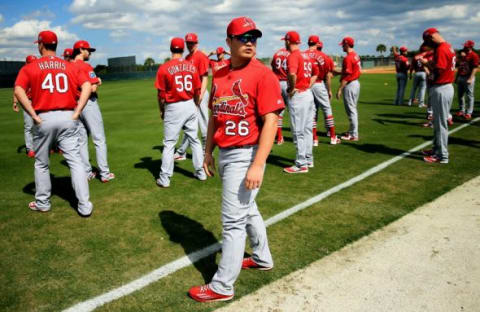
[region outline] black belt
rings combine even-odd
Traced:
[[[60,108],[60,109],[44,110],[35,110],[36,114],[44,113],[48,112],[61,111],[72,111],[75,109],[71,108]]]
[[[247,145],[235,146],[220,148],[223,149],[227,150],[234,149],[245,149],[255,147],[258,145],[256,144],[254,145]]]

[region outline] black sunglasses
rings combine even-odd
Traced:
[[[244,44],[250,42],[253,44],[255,44],[258,38],[257,36],[247,33],[240,35],[233,35],[229,37],[234,38],[238,40]]]

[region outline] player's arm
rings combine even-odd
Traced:
[[[158,90],[157,97],[159,107],[160,115],[160,116],[163,121],[164,117],[165,107],[165,103],[164,92],[161,91],[163,90]]]
[[[333,76],[333,73],[329,71],[326,76],[325,79],[325,83],[329,97],[330,100],[332,97],[331,81]]]
[[[472,71],[470,76],[467,81],[468,84],[471,84],[475,78],[476,73],[478,69],[478,61],[477,61],[475,62],[474,62]]]
[[[213,140],[214,132],[215,131],[214,124],[213,116],[212,114],[209,118],[207,134],[205,149],[205,153],[203,167],[205,171],[206,174],[211,177],[215,174],[215,161],[213,155],[213,151],[215,147]]]
[[[13,93],[13,103],[12,107],[13,111],[18,112],[19,112],[18,101],[15,95],[15,93]]]
[[[37,124],[39,124],[42,122],[41,118],[37,115],[31,104],[31,103],[26,94],[26,92],[22,87],[17,85],[16,87],[15,85],[15,91],[14,95],[27,113],[28,113]]]
[[[79,98],[77,102],[77,106],[76,106],[73,114],[72,119],[76,120],[78,119],[86,104],[91,94],[91,90],[92,90],[91,84],[89,81],[85,81],[81,86],[81,93]]]
[[[348,83],[346,80],[342,80],[340,84],[339,88],[336,94],[336,98],[339,99],[340,99],[342,94],[343,90]]]
[[[204,96],[205,92],[207,88],[208,82],[208,74],[201,76],[201,86],[199,102],[201,102]]]
[[[294,95],[297,90],[298,89],[295,89],[296,82],[297,78],[296,74],[293,73],[289,73],[287,77],[288,77],[288,87],[287,92],[291,98]]]

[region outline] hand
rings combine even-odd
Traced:
[[[100,77],[97,77],[99,82],[98,83],[99,87],[102,83],[102,81]]]
[[[205,153],[203,165],[204,170],[208,177],[213,177],[215,173],[215,162],[214,158],[211,153]]]
[[[257,165],[251,165],[247,172],[245,180],[245,186],[247,190],[252,190],[256,189],[260,187],[262,183],[264,171],[264,167]]]
[[[467,81],[467,84],[472,84],[473,83],[473,79],[471,78],[470,77]]]
[[[12,109],[14,110],[12,111],[19,112],[19,108],[17,103],[14,102],[13,105]]]
[[[35,124],[40,125],[42,122],[42,120],[38,115],[32,118],[34,120]]]
[[[339,88],[336,94],[336,99],[339,100],[340,100],[340,99],[342,95],[342,90],[340,89]]]
[[[298,90],[299,89],[293,88],[291,89],[287,89],[288,94],[289,98],[292,98],[294,95]]]
[[[426,65],[428,62],[428,60],[424,58],[421,58],[419,59],[422,64]]]
[[[72,120],[76,121],[77,120],[79,119],[79,113],[78,112],[74,112],[74,114],[72,116]]]
[[[329,99],[331,100],[333,95],[331,90],[329,90],[328,93]]]

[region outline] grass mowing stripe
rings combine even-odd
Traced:
[[[132,293],[145,287],[154,282],[194,263],[220,250],[221,248],[221,241],[189,254],[165,265],[129,283],[101,295],[77,304],[63,311],[65,312],[82,311],[92,311],[98,307]],[[266,220],[265,223],[267,227],[276,223],[310,206],[319,202],[329,196],[353,185],[376,173],[381,171],[393,164],[415,152],[420,150],[433,143],[431,141],[427,141],[401,154],[381,163],[378,165],[351,179],[317,195],[278,214]],[[453,134],[467,127],[480,120],[479,116],[470,122],[462,125],[450,131],[449,134]]]

